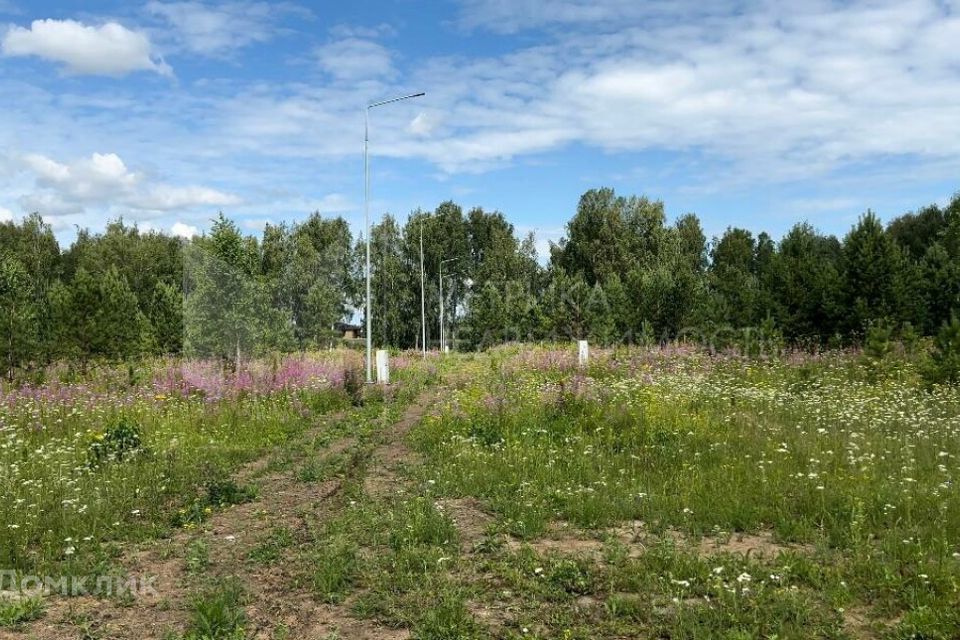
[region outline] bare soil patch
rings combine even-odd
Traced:
[[[441,499],[438,505],[441,510],[449,516],[456,526],[460,535],[461,547],[464,552],[470,552],[475,544],[483,538],[489,525],[494,522],[494,517],[483,511],[480,501],[474,498],[458,498],[454,499]]]
[[[364,480],[364,488],[367,493],[375,498],[388,496],[401,490],[400,473],[402,466],[416,461],[416,453],[405,443],[406,435],[422,420],[435,397],[433,392],[427,392],[408,407],[401,419],[392,426],[386,435],[386,441],[376,448],[371,457],[367,475]]]
[[[297,563],[282,561],[266,565],[249,562],[249,553],[279,526],[292,531],[295,538],[307,536],[308,519],[322,519],[334,506],[334,499],[342,486],[339,478],[318,483],[298,482],[294,470],[270,473],[270,455],[243,466],[233,477],[240,483],[253,482],[259,487],[256,500],[213,513],[200,531],[176,530],[170,538],[128,549],[118,562],[129,575],[156,576],[156,592],[133,600],[85,597],[74,598],[48,597],[44,617],[19,631],[0,630],[0,640],[30,638],[55,640],[79,636],[87,631],[101,637],[122,640],[160,639],[186,628],[189,599],[199,581],[212,576],[240,578],[248,596],[248,630],[254,638],[270,638],[277,628],[286,628],[291,638],[323,638],[335,632],[342,638],[401,640],[410,637],[407,630],[390,629],[350,617],[343,608],[318,604],[310,594],[295,588]],[[399,480],[398,469],[413,453],[402,440],[425,413],[427,398],[420,398],[386,434],[386,442],[375,450],[368,483],[378,490],[394,489]],[[190,576],[185,561],[187,546],[197,537],[207,541],[210,564],[205,576]],[[318,425],[286,447],[293,449],[317,437],[333,421],[345,419],[345,412],[324,417]],[[325,456],[341,455],[356,445],[356,439],[350,436],[336,440],[322,451]]]

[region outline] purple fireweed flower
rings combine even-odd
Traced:
[[[0,384],[0,413],[16,414],[36,424],[47,423],[47,417],[54,414],[62,417],[74,411],[82,413],[103,412],[111,409],[130,407],[143,402],[157,403],[169,400],[195,398],[213,402],[243,394],[264,394],[318,390],[343,387],[346,369],[358,369],[363,365],[360,354],[350,351],[333,351],[320,354],[292,354],[269,362],[261,360],[251,361],[238,372],[229,371],[220,361],[164,359],[141,365],[151,373],[138,382],[133,382],[126,367],[92,367],[84,381],[69,382],[68,369],[56,364],[47,372],[47,382],[39,385],[24,385],[17,387]]]

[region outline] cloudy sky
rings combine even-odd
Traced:
[[[400,214],[448,199],[503,211],[522,230],[536,230],[542,245],[559,236],[582,191],[597,186],[664,199],[670,216],[696,211],[711,235],[733,224],[780,235],[796,220],[806,219],[825,232],[842,234],[868,206],[886,219],[930,202],[944,202],[960,185],[960,0],[752,2],[599,0],[398,0],[392,2],[98,1],[0,0],[0,220],[39,210],[68,242],[78,226],[98,229],[118,215],[145,227],[185,234],[204,229],[220,209],[254,232],[269,220],[296,220],[315,210],[362,225],[363,107],[368,101],[421,90],[427,96],[372,111],[373,211]]]

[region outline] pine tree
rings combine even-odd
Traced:
[[[103,276],[98,278],[81,267],[76,273],[71,284],[54,292],[55,315],[60,326],[60,335],[63,340],[61,355],[78,357],[83,363],[95,358],[119,360],[139,355],[146,351],[149,345],[150,333],[149,321],[140,310],[137,299],[124,278],[114,267],[109,268]]]
[[[328,344],[334,336],[333,325],[343,317],[343,302],[339,291],[326,278],[319,278],[308,288],[303,307],[302,321],[297,324],[305,346],[316,348]]]
[[[846,237],[844,243],[844,289],[848,314],[847,330],[862,334],[871,322],[899,317],[901,285],[905,266],[901,252],[890,236],[886,234],[877,216],[869,210]]]
[[[140,310],[137,298],[124,277],[120,274],[116,268],[111,266],[99,282],[99,300],[100,306],[96,314],[95,339],[96,353],[111,359],[120,360],[142,354],[146,351],[150,332],[148,320]]]
[[[607,298],[601,285],[598,281],[591,289],[587,304],[587,324],[589,328],[588,338],[599,345],[610,345],[616,337],[616,325]]]
[[[185,349],[189,355],[218,357],[239,369],[244,359],[280,345],[290,344],[293,326],[288,311],[272,306],[268,289],[258,276],[260,259],[256,241],[242,236],[235,224],[222,215],[215,221],[210,237],[196,240],[188,246],[185,255],[185,279],[187,286],[184,314]]]
[[[785,335],[793,340],[818,343],[836,332],[842,303],[841,246],[836,238],[819,235],[810,224],[803,223],[793,227],[779,244],[778,263],[778,275],[772,285]]]
[[[28,273],[20,261],[12,257],[0,255],[0,330],[3,367],[8,377],[12,378],[16,370],[35,360],[39,354],[36,306],[32,295]]]
[[[183,347],[183,300],[181,292],[175,286],[162,282],[157,282],[149,308],[149,319],[153,334],[153,341],[157,351],[162,354],[176,354],[181,352]]]
[[[960,312],[960,263],[952,258],[942,244],[936,242],[928,248],[920,266],[922,287],[921,292],[926,313],[926,321],[924,326],[928,332],[933,332],[944,323],[949,321],[951,314],[954,310]]]
[[[953,315],[950,321],[943,325],[935,338],[934,347],[929,364],[925,373],[925,377],[930,384],[955,384],[960,383],[960,319],[957,315]]]
[[[489,281],[471,298],[470,310],[467,320],[468,339],[475,348],[485,349],[505,340],[506,312],[503,293],[493,282]]]

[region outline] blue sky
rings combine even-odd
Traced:
[[[96,230],[118,215],[145,227],[185,234],[204,229],[221,209],[252,233],[270,221],[301,219],[313,210],[346,217],[358,232],[362,226],[362,107],[367,101],[422,90],[426,97],[372,111],[373,213],[392,212],[402,218],[416,207],[431,209],[444,200],[503,211],[521,232],[536,230],[540,248],[560,237],[582,191],[600,185],[664,200],[670,217],[695,211],[711,236],[732,224],[780,236],[796,221],[807,220],[823,231],[842,235],[868,206],[887,219],[928,203],[946,201],[960,183],[960,0],[752,2],[596,0],[453,0],[418,2],[101,1],[0,0],[0,220],[39,209],[67,242],[79,226]]]

